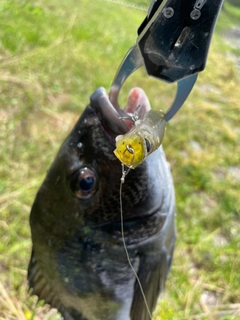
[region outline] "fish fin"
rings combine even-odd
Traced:
[[[153,312],[160,292],[164,290],[166,280],[168,272],[168,268],[167,253],[164,247],[159,255],[155,253],[153,256],[146,255],[140,256],[140,264],[139,268],[138,275],[147,303],[149,309],[151,313]],[[147,320],[151,319],[147,310],[143,297],[142,293],[140,289],[138,281],[135,281],[134,289],[134,293],[133,300],[131,308],[131,320]]]
[[[31,258],[29,263],[28,270],[28,276],[29,288],[31,292],[31,295],[37,295],[39,299],[40,300],[44,300],[47,304],[51,305],[51,307],[59,309],[61,305],[60,301],[55,293],[47,282],[47,281],[42,273],[37,261],[35,257],[34,250],[32,250]]]
[[[56,308],[62,315],[65,320],[71,320],[80,319],[78,320],[84,319],[80,314],[73,310],[68,310],[64,307],[55,291],[51,288],[44,276],[34,254],[34,250],[32,250],[31,258],[29,264],[28,270],[28,274],[29,288],[31,292],[31,295],[35,295],[38,296],[38,300],[44,300],[45,303],[50,305],[52,308]]]

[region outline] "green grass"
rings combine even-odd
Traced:
[[[97,1],[29,0],[2,0],[0,4],[0,106],[0,302],[0,319],[8,320],[17,319],[55,319],[59,317],[40,303],[36,305],[36,298],[30,297],[27,292],[26,272],[31,250],[30,232],[28,222],[30,209],[37,190],[61,142],[67,134],[76,119],[88,103],[90,94],[99,86],[109,88],[117,68],[126,51],[135,41],[137,28],[147,13],[139,9],[108,2]],[[154,320],[205,319],[238,320],[240,316],[240,222],[240,131],[239,126],[240,114],[240,77],[233,61],[233,56],[240,53],[221,36],[227,29],[234,27],[239,20],[240,10],[226,4],[225,9],[221,14],[213,39],[206,70],[199,77],[197,84],[183,108],[168,125],[164,143],[166,154],[171,166],[176,188],[178,237],[173,266],[167,284],[167,288],[154,315]],[[121,92],[120,101],[124,106],[129,89],[135,85],[145,89],[154,108],[166,109],[172,101],[175,91],[175,85],[168,85],[148,78],[142,69],[129,78]],[[147,6],[150,1],[134,1],[135,5]]]

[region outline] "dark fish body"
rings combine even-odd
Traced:
[[[113,154],[115,136],[127,130],[111,108],[104,89],[98,89],[93,95],[90,103],[61,147],[38,192],[32,208],[30,219],[33,247],[28,273],[29,283],[33,293],[50,305],[58,309],[66,320],[148,320],[149,316],[134,274],[127,260],[122,241],[119,197],[120,179],[122,175],[122,165]],[[159,294],[163,288],[170,268],[175,242],[175,228],[174,217],[175,211],[174,192],[171,174],[162,147],[148,157],[142,165],[129,172],[125,179],[122,190],[124,229],[125,239],[130,258],[140,280],[151,312],[154,310]]]

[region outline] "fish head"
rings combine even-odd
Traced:
[[[134,124],[128,119],[121,119],[137,111],[141,118],[150,108],[148,100],[144,92],[140,88],[135,88],[130,92],[127,106],[124,110],[113,107],[104,88],[99,88],[93,94],[88,105],[71,132],[62,145],[37,195],[32,209],[30,221],[32,229],[40,228],[38,234],[47,236],[51,234],[55,242],[67,237],[68,234],[76,232],[76,228],[101,228],[111,233],[120,239],[120,183],[123,172],[128,168],[124,168],[114,154],[116,136],[126,133]],[[164,206],[165,195],[169,193],[168,189],[167,176],[166,161],[161,147],[145,160],[142,165],[129,172],[122,187],[121,197],[123,218],[126,228],[132,229],[131,236],[132,240],[138,237],[134,229],[139,221],[144,221],[153,216]],[[145,223],[145,238],[157,231],[153,225]],[[166,217],[163,213],[160,218],[161,224],[153,222],[160,228]]]

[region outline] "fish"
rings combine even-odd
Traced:
[[[116,137],[127,133],[134,125],[125,117],[137,110],[141,119],[150,109],[148,98],[142,89],[134,88],[130,91],[127,106],[123,109],[112,106],[105,88],[99,88],[90,96],[90,102],[61,146],[47,173],[45,178],[35,197],[30,214],[30,223],[32,243],[32,251],[28,269],[28,280],[31,293],[52,307],[57,309],[65,320],[146,320],[150,319],[139,284],[131,268],[124,249],[120,213],[120,182],[122,175],[122,165],[113,153],[116,146]],[[161,146],[136,168],[130,170],[122,186],[122,210],[124,238],[130,261],[140,281],[150,312],[154,310],[160,293],[164,290],[165,284],[171,267],[176,238],[174,185],[168,162]]]

